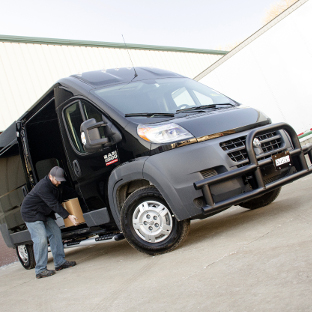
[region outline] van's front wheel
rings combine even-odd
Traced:
[[[156,188],[148,185],[147,187],[141,188],[132,193],[127,199],[124,204],[121,213],[121,225],[123,233],[128,242],[135,248],[141,252],[151,255],[161,254],[175,249],[186,237],[188,233],[190,225],[190,221],[188,220],[178,221],[170,210],[168,205]]]

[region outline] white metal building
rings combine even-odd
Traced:
[[[260,109],[272,118],[273,122],[284,121],[292,125],[298,134],[312,128],[312,0],[300,0],[293,5],[222,58],[198,75],[195,79],[216,89],[243,104]]]
[[[5,129],[15,120],[19,117],[45,93],[58,79],[82,72],[93,70],[123,67],[144,66],[161,68],[173,71],[192,78],[199,74],[202,70],[215,62],[227,52],[223,51],[195,49],[172,47],[151,46],[134,44],[125,44],[101,42],[21,37],[0,35],[0,105],[1,109],[0,120],[0,131]]]

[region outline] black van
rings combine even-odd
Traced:
[[[22,116],[0,135],[0,228],[7,246],[15,248],[24,267],[28,269],[34,266],[32,244],[29,233],[20,215],[20,206],[25,195],[55,165],[61,166],[66,172],[68,185],[76,189],[86,222],[76,227],[65,227],[59,219],[65,246],[78,246],[87,240],[102,241],[109,239],[118,240],[121,232],[130,244],[141,252],[154,255],[173,250],[181,243],[188,233],[190,220],[206,218],[237,204],[251,210],[267,205],[276,199],[282,186],[310,173],[312,168],[307,165],[305,154],[312,158],[311,146],[300,146],[296,133],[287,123],[273,124],[267,116],[253,108],[243,107],[238,103],[214,90],[188,78],[168,71],[151,68],[122,68],[99,71],[94,71],[68,77],[60,80]]]

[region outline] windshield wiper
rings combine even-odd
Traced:
[[[166,113],[157,112],[153,113],[131,113],[125,114],[125,117],[137,117],[141,116],[148,117],[174,117],[174,113]]]
[[[182,109],[177,110],[176,113],[187,111],[191,111],[195,110],[208,109],[213,108],[211,109],[216,109],[220,108],[217,106],[235,106],[234,104],[230,103],[219,103],[217,104],[202,105],[200,106],[189,107]]]

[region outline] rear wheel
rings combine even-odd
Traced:
[[[271,203],[277,198],[281,190],[281,188],[278,188],[274,190],[264,194],[264,195],[257,197],[253,199],[239,204],[241,207],[251,209],[251,210],[263,207],[270,204]]]
[[[128,197],[123,206],[121,213],[121,225],[123,233],[128,242],[135,248],[141,252],[151,255],[161,254],[175,249],[186,237],[188,233],[190,225],[190,221],[188,220],[178,221],[172,213],[168,205],[156,188],[151,186],[148,186],[137,190]]]
[[[25,269],[29,270],[35,267],[36,263],[35,262],[33,247],[33,245],[32,245],[26,244],[28,245],[22,245],[16,246],[16,250],[18,258],[20,262]]]

